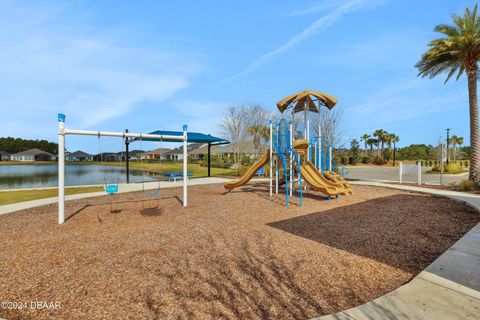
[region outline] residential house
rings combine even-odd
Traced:
[[[66,161],[79,162],[84,162],[82,161],[89,162],[94,161],[94,155],[89,154],[79,150],[72,153],[66,153],[65,158]]]
[[[101,153],[94,156],[94,161],[109,162],[116,162],[121,161],[122,157],[121,156],[119,153],[107,152],[103,152],[105,153]]]
[[[11,158],[11,154],[7,152],[3,151],[0,150],[0,161],[9,161]]]
[[[234,157],[233,156],[236,144],[230,144],[228,145],[212,145],[210,151],[212,155],[219,155],[221,159]],[[245,145],[238,149],[242,150],[242,154],[253,159],[259,156],[261,154],[257,152],[252,142],[245,142]],[[199,159],[205,159],[208,153],[208,147],[209,146],[205,145],[189,153],[193,157]]]
[[[57,158],[53,155],[49,153],[36,148],[32,149],[30,149],[22,152],[16,153],[11,155],[11,160],[14,161],[52,161],[56,159]]]
[[[145,153],[146,153],[145,151],[141,150],[133,150],[129,151],[129,159],[132,160],[137,160],[146,159]]]
[[[144,153],[144,155],[145,159],[150,160],[164,160],[168,159],[163,155],[166,153],[172,151],[172,149],[168,148],[158,148]]]
[[[166,160],[174,161],[178,161],[183,160],[183,146],[178,147],[162,154],[162,158]],[[200,143],[192,143],[187,146],[187,151],[189,155],[195,150],[202,147],[206,146],[208,144]]]

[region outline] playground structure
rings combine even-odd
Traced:
[[[288,97],[277,103],[278,109],[282,112],[292,107],[292,121],[283,120],[270,122],[270,138],[269,149],[247,171],[239,180],[225,183],[224,188],[230,191],[245,184],[253,178],[257,171],[269,163],[269,188],[270,198],[273,194],[273,187],[275,183],[275,193],[279,194],[279,185],[285,184],[286,206],[288,207],[290,198],[299,198],[299,205],[302,205],[305,183],[313,190],[322,192],[330,201],[334,196],[337,200],[340,195],[353,194],[352,189],[346,180],[332,170],[332,146],[322,139],[320,126],[318,130],[318,136],[310,137],[310,126],[308,116],[308,111],[319,112],[321,104],[331,109],[336,103],[335,97],[308,90]],[[304,111],[304,139],[294,140],[294,113]],[[318,101],[318,109],[313,101]],[[311,98],[316,96],[316,100]]]

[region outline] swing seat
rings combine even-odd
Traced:
[[[105,186],[105,192],[108,193],[108,194],[113,196],[114,195],[118,192],[118,185],[114,184],[110,184]]]
[[[152,192],[148,192],[147,194],[152,197],[155,197],[159,195],[160,193],[160,189],[158,189]]]

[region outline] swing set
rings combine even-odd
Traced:
[[[188,136],[187,131],[187,125],[183,125],[183,134],[179,135],[169,134],[151,134],[120,132],[111,132],[65,129],[65,114],[58,114],[58,134],[59,138],[58,151],[58,223],[62,225],[65,221],[65,135],[97,136],[100,140],[102,136],[123,138],[123,140],[131,138],[132,139],[142,141],[146,140],[151,141],[156,141],[183,142],[183,206],[186,207],[188,199],[188,176],[187,162],[188,158],[187,149]],[[104,176],[103,186],[106,193],[111,196],[111,213],[113,210],[113,199],[119,192],[119,176],[115,182],[107,181],[105,174]],[[142,190],[144,195],[144,199],[147,197],[155,197],[157,200],[157,208],[159,205],[160,181],[158,181],[158,188],[152,191],[146,189],[144,176],[142,173]],[[100,152],[102,164],[104,160],[102,152]]]
[[[110,213],[119,213],[124,209],[114,209],[113,207],[114,203],[119,203],[115,199],[119,190],[120,176],[116,174],[116,180],[108,179],[106,171],[103,171],[103,180],[102,182],[104,191],[110,196]],[[155,189],[151,190],[147,190],[145,187],[146,182],[145,177],[145,173],[142,169],[141,181],[143,198],[142,203],[143,209],[146,209],[145,202],[152,199],[156,200],[156,206],[148,208],[149,209],[157,209],[160,205],[160,180],[158,180],[158,185]],[[98,136],[98,140],[100,160],[101,164],[104,165],[105,159],[101,140],[101,136]],[[140,139],[141,148],[140,166],[143,170],[143,156],[144,156],[142,140]]]

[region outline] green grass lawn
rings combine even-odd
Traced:
[[[44,189],[42,190],[30,190],[8,191],[0,191],[0,205],[3,205],[20,202],[45,198],[58,196],[58,189]],[[74,187],[65,189],[65,194],[69,195],[94,192],[103,191],[103,187],[99,186],[93,187]]]
[[[0,166],[17,165],[55,165],[58,163],[55,161],[0,161]]]

